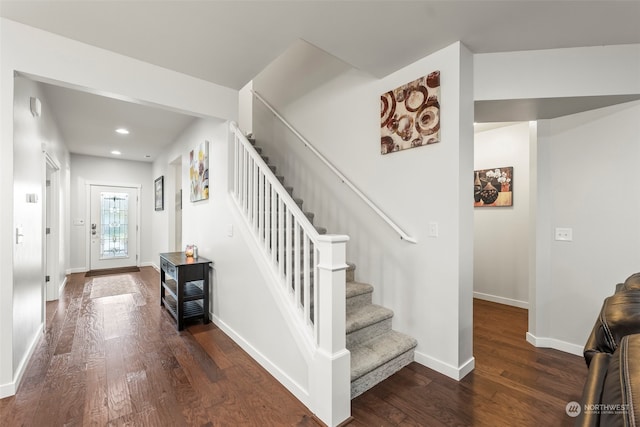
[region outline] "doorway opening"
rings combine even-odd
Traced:
[[[90,211],[89,247],[90,271],[129,267],[139,267],[139,247],[138,243],[139,227],[139,187],[127,187],[90,184],[89,194]]]
[[[60,192],[59,185],[59,173],[60,167],[49,155],[45,153],[45,172],[43,214],[44,225],[43,230],[43,265],[44,273],[43,296],[43,321],[46,317],[44,310],[47,301],[57,300],[59,296],[60,276],[59,272],[60,258],[59,250],[60,244],[60,237],[59,196]]]

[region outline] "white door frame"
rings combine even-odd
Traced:
[[[141,184],[130,184],[103,182],[86,181],[85,186],[85,218],[87,218],[85,229],[85,271],[91,271],[91,228],[90,224],[91,212],[91,187],[94,186],[117,187],[126,188],[134,188],[136,191],[137,204],[138,206],[136,216],[136,245],[135,249],[136,261],[136,267],[140,266],[140,227],[141,209],[140,196]]]
[[[59,176],[60,166],[56,160],[47,152],[43,150],[43,172],[42,193],[43,197],[42,210],[42,307],[42,313],[43,333],[46,329],[46,302],[59,299],[59,266],[60,256],[59,252],[60,242],[60,223]],[[51,170],[50,185],[49,190],[47,190],[47,170]],[[52,231],[47,238],[47,216],[49,220],[49,226]],[[45,281],[48,274],[49,282]]]

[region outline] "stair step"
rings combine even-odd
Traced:
[[[268,164],[269,162],[269,157],[264,155],[261,155],[261,159],[262,158],[264,162]]]
[[[255,151],[259,154],[262,154],[263,150],[263,148],[256,145],[254,145],[254,147]]]
[[[255,146],[256,142],[256,139],[250,136],[247,136],[247,139],[251,144]]]
[[[346,282],[351,282],[355,281],[355,273],[356,265],[352,263],[347,262],[348,267],[346,271]]]
[[[368,304],[351,311],[346,314],[346,347],[350,349],[377,336],[385,333],[391,330],[393,311],[387,308],[373,304]]]
[[[313,212],[304,212],[305,215],[309,221],[310,221],[312,225],[314,220],[315,214]]]
[[[293,193],[293,187],[289,186],[285,186],[285,189],[292,197]]]
[[[390,331],[357,346],[351,350],[351,398],[354,398],[390,376],[414,360],[414,350],[417,344],[415,339],[395,331]]]
[[[269,168],[272,172],[273,173],[275,174],[276,172],[276,166],[270,165],[268,165]]]
[[[285,180],[284,176],[278,175],[276,175],[276,178],[281,182],[279,183],[284,184],[284,180]]]
[[[371,304],[372,298],[373,286],[369,284],[352,281],[346,283],[346,307],[347,313],[360,307]]]

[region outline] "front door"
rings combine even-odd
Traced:
[[[95,270],[136,266],[138,257],[137,230],[138,188],[132,187],[118,187],[91,185],[90,206],[90,269]]]

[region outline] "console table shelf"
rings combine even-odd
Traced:
[[[209,267],[212,261],[202,257],[195,258],[187,257],[182,252],[160,253],[161,274],[160,281],[161,303],[175,319],[178,331],[184,329],[185,319],[203,319],[204,323],[209,323]]]

